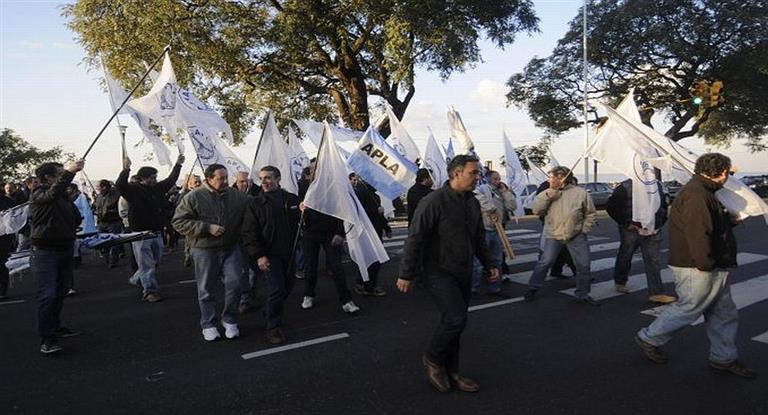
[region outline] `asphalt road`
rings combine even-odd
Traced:
[[[383,267],[381,281],[390,293],[384,298],[354,297],[362,311],[354,317],[341,312],[330,278],[320,278],[315,309],[300,309],[303,282],[299,281],[287,304],[284,329],[290,345],[319,342],[276,353],[265,339],[262,308],[241,317],[241,339],[206,343],[201,339],[192,270],[181,266],[182,252],[166,253],[159,275],[165,300],[154,304],[143,303],[136,288],[127,284],[129,271],[124,259],[119,268],[109,270],[96,255],[87,256],[76,274],[77,295],[66,298],[62,320],[67,326],[83,331],[83,335],[61,340],[66,350],[56,357],[41,356],[35,330],[34,284],[29,275],[16,280],[8,299],[0,303],[0,413],[244,413],[283,414],[319,413],[340,414],[368,413],[521,414],[650,414],[662,412],[684,414],[768,414],[768,249],[768,226],[760,219],[751,219],[736,231],[743,264],[732,275],[734,295],[741,310],[738,343],[743,361],[763,373],[753,382],[714,372],[707,367],[708,342],[704,323],[685,329],[664,348],[671,361],[662,367],[648,362],[633,341],[634,333],[653,318],[640,312],[651,309],[644,283],[642,259],[633,263],[632,294],[613,296],[611,279],[618,235],[611,220],[602,215],[591,239],[595,295],[603,299],[603,307],[577,305],[566,291],[574,285],[569,281],[552,280],[533,304],[520,301],[526,286],[515,281],[504,285],[507,301],[481,293],[474,296],[469,323],[462,342],[462,371],[482,385],[480,394],[453,392],[439,395],[427,382],[419,359],[439,318],[435,306],[422,289],[406,295],[394,292],[394,283],[404,229],[396,229],[393,240],[384,240],[393,259]],[[511,227],[511,241],[521,259],[511,270],[521,282],[533,266],[540,227],[536,220],[525,220]],[[354,264],[345,264],[350,287],[356,272]],[[263,303],[264,281],[259,281],[259,301]],[[255,352],[273,353],[254,357]]]

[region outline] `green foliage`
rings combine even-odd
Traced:
[[[36,167],[44,162],[51,161],[57,161],[61,162],[65,159],[73,159],[74,155],[63,152],[59,145],[48,150],[42,150],[32,145],[19,136],[15,134],[13,130],[4,127],[0,133],[0,180],[13,180],[20,181],[31,175]]]
[[[590,73],[588,95],[614,104],[633,87],[644,122],[651,125],[652,116],[658,112],[672,125],[665,134],[675,140],[698,134],[712,144],[726,145],[736,138],[746,139],[753,149],[762,149],[761,139],[768,131],[768,70],[768,30],[764,27],[768,17],[768,8],[763,0],[599,0],[588,3],[588,57]],[[536,124],[555,136],[582,124],[583,79],[581,58],[582,20],[581,12],[570,23],[570,28],[549,57],[532,59],[522,72],[511,76],[508,83],[511,89],[507,97],[510,103],[526,108]],[[697,117],[698,108],[690,100],[688,89],[698,79],[723,81],[725,102],[717,107],[708,108]],[[597,112],[590,108],[590,122],[597,122]]]
[[[481,61],[478,40],[485,36],[501,47],[513,42],[516,32],[535,32],[538,23],[530,0],[502,0],[490,2],[429,0],[413,1],[388,0],[212,0],[199,2],[171,0],[81,0],[62,8],[69,25],[87,52],[86,62],[92,67],[100,57],[113,74],[126,85],[136,81],[145,66],[166,44],[171,43],[176,72],[179,80],[221,112],[230,124],[237,139],[241,140],[253,123],[255,115],[270,108],[282,124],[288,119],[304,117],[335,122],[340,118],[349,128],[365,129],[369,122],[368,95],[374,95],[392,106],[396,115],[402,117],[414,93],[414,69],[420,67],[439,72],[444,79]]]

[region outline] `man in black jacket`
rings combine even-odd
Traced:
[[[184,155],[180,154],[169,176],[165,180],[158,182],[156,168],[145,166],[140,168],[137,173],[140,183],[129,183],[131,160],[126,157],[123,162],[123,168],[116,182],[116,186],[121,195],[129,204],[128,216],[130,227],[133,232],[150,231],[156,233],[154,238],[133,242],[133,250],[139,268],[128,281],[135,285],[140,283],[143,289],[143,300],[150,302],[156,302],[162,299],[159,293],[159,286],[156,273],[162,255],[163,243],[162,235],[167,215],[166,209],[168,204],[166,194],[178,179],[182,165],[184,161]]]
[[[99,232],[105,233],[120,234],[123,230],[122,221],[119,215],[118,208],[118,203],[120,196],[119,192],[112,185],[107,179],[101,179],[98,184],[98,193],[95,198],[93,209],[98,221]],[[113,269],[117,264],[119,255],[122,251],[123,245],[117,245],[101,252],[106,256],[108,267]]]
[[[494,263],[486,245],[480,206],[473,192],[480,173],[479,162],[475,156],[460,155],[453,158],[447,167],[449,180],[444,186],[426,196],[419,204],[414,216],[404,248],[397,288],[402,292],[408,291],[414,278],[423,270],[423,277],[436,304],[441,313],[441,321],[423,358],[429,380],[439,392],[448,392],[452,385],[465,392],[475,392],[479,390],[478,384],[459,374],[459,350],[460,336],[466,326],[472,279],[473,259],[476,255],[489,274],[489,282],[495,282],[499,279],[498,263]]]
[[[728,214],[715,196],[715,192],[722,188],[728,178],[731,167],[730,158],[718,153],[709,153],[697,158],[693,176],[677,195],[670,213],[670,246],[669,265],[674,275],[676,288],[679,299],[665,309],[651,325],[640,330],[634,338],[648,359],[656,363],[666,363],[667,359],[659,347],[668,342],[675,333],[691,324],[704,314],[710,343],[709,364],[716,371],[726,371],[745,378],[755,378],[757,374],[738,361],[738,351],[735,343],[738,325],[738,311],[732,298],[727,269],[736,267],[737,248],[735,238],[731,228],[737,221],[735,217]]]
[[[66,170],[60,163],[44,163],[34,171],[43,184],[31,196],[29,212],[31,231],[31,244],[33,251],[30,266],[31,272],[38,285],[38,332],[41,339],[40,353],[49,354],[58,352],[62,349],[56,338],[75,335],[76,333],[62,326],[59,320],[65,296],[72,283],[74,268],[73,248],[77,229],[81,221],[79,212],[66,194],[66,190],[77,172],[83,169],[85,161],[81,160],[67,166]]]
[[[250,201],[246,209],[242,230],[242,240],[243,246],[250,260],[265,276],[269,289],[265,312],[266,318],[267,339],[273,344],[282,343],[286,340],[281,329],[284,304],[285,299],[290,295],[295,281],[292,257],[300,216],[298,196],[288,192],[280,187],[281,172],[275,166],[266,166],[260,169],[259,176],[262,192]]]
[[[420,168],[417,173],[416,179],[416,183],[408,190],[406,198],[407,202],[407,209],[408,221],[409,227],[413,217],[413,215],[416,210],[419,203],[425,196],[432,192],[433,181],[430,174],[429,170],[425,168]]]
[[[350,173],[349,178],[355,193],[379,238],[383,237],[385,229],[387,225],[386,220],[383,215],[383,209],[380,204],[380,199],[356,173]],[[369,280],[365,281],[358,275],[355,287],[355,292],[360,295],[380,297],[385,296],[387,293],[382,287],[378,286],[378,278],[381,267],[381,263],[376,261],[367,268]]]
[[[660,271],[659,261],[661,238],[661,229],[667,220],[667,197],[660,183],[656,182],[656,189],[660,198],[660,205],[655,213],[654,224],[654,229],[644,229],[640,222],[633,221],[633,194],[632,179],[628,179],[616,186],[606,205],[606,211],[617,224],[619,229],[620,243],[615,263],[614,274],[615,290],[621,293],[631,293],[630,289],[626,286],[634,253],[640,248],[643,258],[649,296],[649,301],[664,304],[674,302],[675,298],[665,293]]]

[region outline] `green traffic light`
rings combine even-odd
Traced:
[[[693,100],[693,104],[696,105],[701,105],[703,103],[703,99],[700,97],[695,97]]]

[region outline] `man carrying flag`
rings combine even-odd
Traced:
[[[477,256],[489,274],[489,282],[496,282],[499,277],[499,263],[494,262],[487,248],[480,205],[473,192],[480,173],[479,161],[475,156],[457,155],[448,165],[449,183],[426,196],[420,203],[415,213],[404,248],[397,288],[402,292],[408,292],[414,279],[423,271],[423,278],[441,314],[441,322],[434,334],[429,347],[422,357],[430,383],[440,392],[448,392],[452,386],[464,392],[479,392],[479,384],[459,374],[459,348],[461,335],[466,325],[472,283],[473,257]]]

